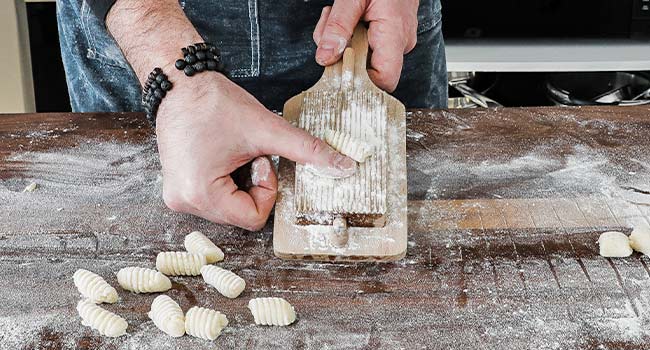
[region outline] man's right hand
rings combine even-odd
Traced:
[[[277,177],[269,160],[265,155],[279,155],[302,164],[309,164],[323,173],[336,177],[350,176],[355,170],[357,163],[335,151],[323,141],[300,129],[294,127],[282,118],[269,111],[247,92],[218,73],[208,72],[178,79],[160,107],[157,120],[158,145],[163,173],[163,199],[171,209],[200,216],[214,222],[231,224],[251,230],[256,230],[263,227],[275,202],[277,189]],[[230,175],[233,171],[254,159],[251,171],[253,186],[246,191],[239,189]]]
[[[204,72],[188,78],[174,68],[174,61],[181,56],[181,48],[203,40],[186,17],[177,0],[138,1],[117,0],[106,17],[107,27],[124,53],[142,84],[154,67],[161,67],[174,86],[162,101],[158,111],[157,126],[158,145],[163,174],[163,199],[172,210],[193,214],[215,222],[231,224],[252,230],[260,229],[265,223],[274,204],[277,190],[277,178],[266,155],[279,155],[302,164],[308,164],[321,173],[334,177],[349,176],[356,170],[356,162],[336,152],[323,141],[292,125],[265,108],[254,97],[219,73]],[[230,175],[234,170],[252,160],[253,187],[245,191],[237,187]]]

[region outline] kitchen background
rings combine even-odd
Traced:
[[[447,58],[450,81],[450,107],[574,105],[593,104],[631,104],[650,103],[650,0],[537,0],[521,1],[513,0],[483,1],[443,0],[443,29],[447,45]],[[10,4],[0,11],[0,62],[4,62],[4,71],[8,73],[0,82],[0,112],[57,112],[70,111],[64,74],[59,49],[54,1],[5,0]]]

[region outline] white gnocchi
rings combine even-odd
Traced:
[[[282,298],[274,297],[269,297],[265,298],[258,298],[250,300],[248,306],[254,318],[254,320],[257,325],[263,325],[286,326],[294,322],[296,318],[296,314],[294,308],[289,302]]]
[[[612,231],[601,233],[598,241],[599,245],[599,252],[601,256],[606,257],[625,257],[629,256],[633,253],[628,237],[624,233],[620,232]]]
[[[160,272],[152,269],[137,267],[126,267],[118,271],[117,276],[118,283],[123,289],[138,293],[144,293],[163,292],[169,290],[172,286],[170,279]]]
[[[90,271],[83,269],[79,269],[74,273],[73,278],[74,284],[82,295],[95,303],[115,303],[118,299],[117,291],[100,276]]]
[[[196,276],[200,274],[200,270],[202,266],[206,265],[206,259],[204,255],[185,252],[161,252],[157,255],[156,262],[156,269],[166,275],[170,275],[175,276],[179,275],[192,276]]]
[[[206,265],[201,268],[201,274],[205,282],[213,286],[224,296],[230,298],[235,298],[240,295],[245,288],[246,284],[244,280],[234,273],[225,269],[211,265]]]
[[[206,258],[207,263],[209,264],[221,261],[224,259],[224,254],[222,250],[217,246],[207,237],[199,231],[195,231],[185,236],[184,243],[185,248],[188,252],[193,253],[203,254]]]
[[[363,162],[374,153],[375,149],[374,145],[371,143],[355,137],[349,134],[338,131],[334,131],[330,129],[326,129],[324,135],[324,140],[331,146],[339,152],[361,163]]]
[[[148,314],[148,316],[161,331],[173,337],[180,337],[185,334],[185,317],[181,308],[173,299],[166,295],[160,295],[154,299],[151,305],[151,310]]]
[[[213,340],[217,338],[221,333],[222,329],[228,325],[228,320],[225,315],[217,311],[201,307],[195,306],[187,311],[185,319],[185,330],[187,334],[204,339]]]
[[[109,311],[104,309],[85,298],[77,303],[77,311],[82,320],[82,325],[90,327],[96,330],[101,334],[108,337],[118,337],[125,334],[128,327],[127,321],[121,317]]]
[[[650,255],[650,227],[645,225],[635,226],[629,237],[629,241],[631,248],[646,255]]]

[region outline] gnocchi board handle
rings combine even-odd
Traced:
[[[367,31],[365,24],[360,22],[355,29],[348,45],[344,51],[341,60],[334,64],[326,67],[320,80],[309,91],[324,89],[341,90],[359,90],[364,89],[379,90],[370,79],[367,71],[368,55],[369,49]]]

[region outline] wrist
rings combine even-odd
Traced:
[[[217,72],[203,72],[191,77],[185,76],[182,71],[177,70],[173,66],[174,74],[169,74],[169,78],[174,87],[168,93],[162,102],[158,111],[156,127],[160,127],[176,120],[182,120],[186,118],[192,118],[193,116],[186,113],[188,109],[199,101],[204,101],[209,100],[211,105],[218,105],[223,103],[224,97],[223,92],[225,84],[233,84],[225,75]],[[204,106],[204,108],[209,108],[212,106]],[[204,96],[210,96],[207,100]]]
[[[141,84],[145,82],[149,73],[156,67],[160,67],[173,81],[177,79],[177,72],[174,66],[175,60],[182,57],[181,48],[203,40],[186,16],[176,0],[160,0],[156,2],[117,0],[107,15],[106,24],[108,29],[115,39],[135,72]]]

